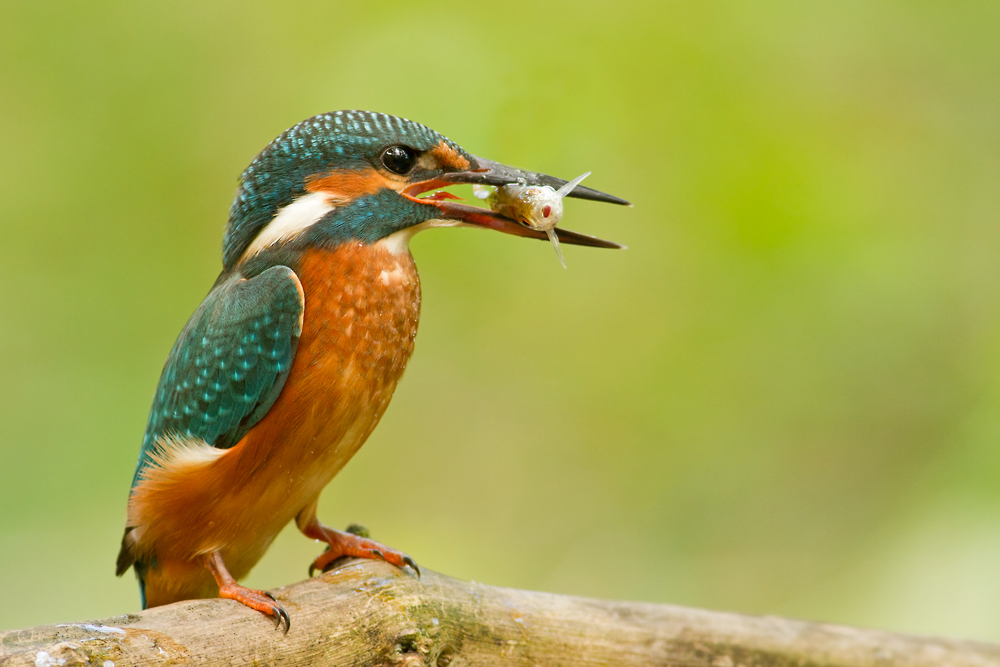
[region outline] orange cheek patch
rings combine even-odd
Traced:
[[[448,167],[461,170],[467,170],[470,166],[470,162],[453,148],[442,141],[430,151],[431,155],[436,158],[441,167]]]
[[[362,196],[374,194],[383,189],[399,189],[400,184],[389,179],[372,168],[358,170],[334,170],[324,175],[311,177],[306,181],[306,190],[310,192],[326,192],[344,200],[351,201]]]

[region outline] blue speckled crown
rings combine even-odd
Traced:
[[[429,150],[443,141],[464,156],[471,157],[455,143],[422,124],[387,114],[354,110],[345,110],[318,115],[305,120],[288,129],[271,142],[251,163],[241,175],[239,189],[232,205],[223,245],[223,258],[226,268],[231,268],[254,238],[280,209],[304,193],[306,177],[335,168],[361,168],[374,166],[378,156],[385,147],[396,144],[406,145],[421,151]]]

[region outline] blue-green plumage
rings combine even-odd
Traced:
[[[327,542],[330,549],[313,563],[320,568],[342,555],[380,557],[399,566],[414,564],[405,554],[380,544],[324,527],[314,514],[320,490],[356,450],[381,416],[410,354],[420,305],[415,268],[405,246],[409,233],[378,242],[408,228],[462,224],[542,239],[547,237],[495,212],[451,202],[446,192],[420,198],[421,194],[451,183],[563,185],[565,181],[479,159],[425,125],[383,114],[360,111],[339,111],[312,117],[294,126],[270,143],[243,172],[224,236],[222,275],[183,329],[166,362],[155,395],[132,484],[127,525],[117,563],[118,575],[134,564],[144,602],[154,605],[219,593],[288,623],[288,616],[272,598],[237,585],[233,579],[246,575],[284,524],[294,518],[305,535]],[[558,229],[561,242],[617,248],[616,244]],[[622,200],[580,186],[569,195],[623,204]],[[360,353],[367,361],[354,367],[349,361]],[[311,314],[304,319],[306,298]]]
[[[286,244],[290,249],[320,246],[332,248],[344,242],[355,241],[370,244],[403,229],[436,217],[439,213],[435,208],[400,197],[392,190],[381,190],[374,194],[362,197],[333,210],[298,238]]]
[[[401,143],[423,152],[443,143],[463,155],[467,155],[458,145],[422,124],[385,114],[362,111],[338,111],[311,117],[291,127],[270,143],[243,172],[224,240],[225,273],[188,322],[169,355],[156,392],[133,482],[133,488],[150,459],[156,440],[165,433],[191,435],[220,448],[231,447],[259,420],[277,397],[291,363],[303,305],[293,270],[288,268],[298,249],[319,245],[332,247],[349,240],[371,243],[394,232],[435,216],[438,211],[385,189],[338,206],[299,237],[248,260],[234,273],[233,269],[251,241],[283,207],[305,194],[308,178],[328,171],[333,163],[340,169],[373,169],[383,148]]]
[[[230,217],[224,241],[224,264],[227,269],[235,265],[250,242],[270,221],[276,212],[306,192],[305,188],[307,177],[325,172],[334,163],[338,169],[379,168],[378,160],[383,148],[401,143],[422,152],[429,150],[442,142],[463,156],[474,159],[451,140],[419,123],[390,115],[365,111],[352,110],[332,112],[311,117],[286,130],[266,147],[242,173],[239,189],[230,210]],[[422,177],[421,172],[415,171],[413,177]]]
[[[143,443],[135,479],[148,463],[157,438],[168,433],[194,436],[216,447],[227,448],[235,444],[263,414],[274,401],[288,373],[300,331],[303,302],[298,280],[289,267],[275,266],[248,280],[237,274],[226,277],[216,285],[190,319],[172,349],[158,384]]]
[[[192,436],[218,448],[232,447],[261,419],[276,399],[288,375],[300,333],[304,303],[300,284],[292,269],[286,266],[274,266],[249,279],[238,273],[223,276],[193,315],[178,338],[165,364],[155,395],[132,484],[134,489],[156,452],[159,439],[166,435]],[[116,571],[121,575],[135,561],[123,540]],[[137,564],[136,571],[141,584],[143,565]]]

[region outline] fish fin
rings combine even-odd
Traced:
[[[557,190],[556,193],[560,198],[564,198],[583,180],[593,172],[588,171],[572,180],[568,182]]]
[[[548,229],[546,233],[553,246],[558,258],[564,269],[568,268],[563,257],[559,241],[554,229]]]

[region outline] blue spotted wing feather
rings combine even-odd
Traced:
[[[231,448],[264,416],[279,394],[290,369],[300,333],[304,303],[301,285],[295,273],[286,266],[275,266],[249,279],[236,275],[217,284],[188,322],[169,355],[158,385],[145,434],[133,484],[138,483],[143,470],[150,462],[158,439],[166,434],[196,437],[218,448]]]

